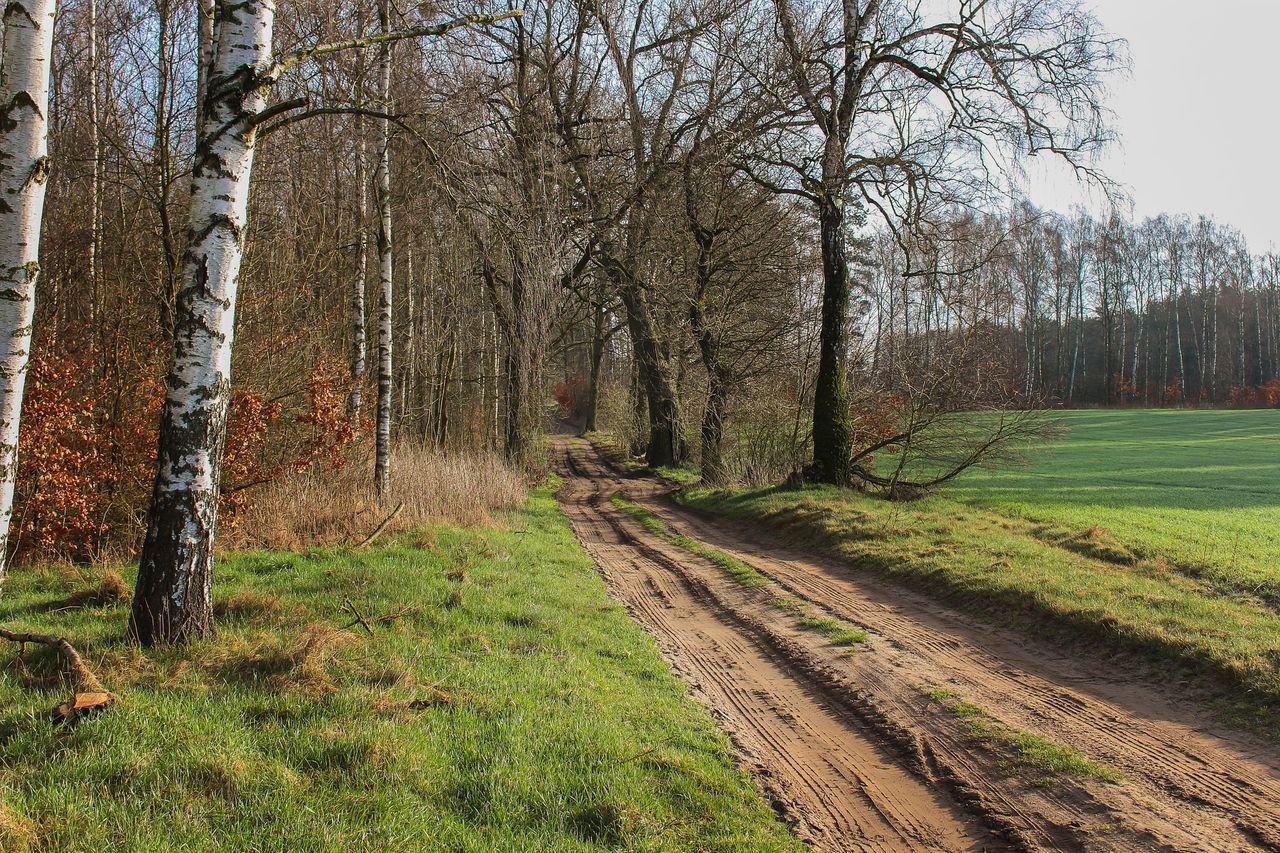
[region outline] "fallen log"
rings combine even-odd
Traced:
[[[19,658],[24,654],[26,644],[38,644],[52,648],[58,654],[64,673],[72,688],[72,697],[52,708],[52,716],[55,722],[73,724],[83,717],[100,712],[116,702],[116,697],[104,687],[94,673],[90,670],[74,647],[64,638],[36,633],[14,632],[0,627],[0,638],[19,644]]]

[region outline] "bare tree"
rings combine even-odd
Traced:
[[[927,6],[902,0],[842,0],[840,4],[803,5],[792,0],[774,0],[784,61],[790,70],[798,114],[808,122],[804,131],[787,138],[782,159],[799,179],[785,190],[806,196],[816,207],[822,249],[824,282],[820,360],[814,404],[814,478],[846,485],[855,474],[847,388],[848,327],[851,287],[848,248],[854,198],[884,213],[890,225],[911,227],[923,196],[944,192],[961,197],[983,189],[989,171],[1002,165],[991,149],[1002,148],[1005,160],[1017,150],[1054,153],[1088,173],[1087,156],[1109,138],[1101,105],[1102,77],[1118,65],[1117,44],[1106,37],[1091,14],[1074,0],[960,0]]]

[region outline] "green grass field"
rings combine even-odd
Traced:
[[[1034,448],[1025,467],[971,471],[945,491],[915,502],[895,503],[833,488],[785,489],[685,490],[679,498],[689,505],[768,528],[787,541],[837,555],[854,565],[928,592],[998,622],[1032,633],[1139,655],[1167,678],[1192,678],[1236,720],[1280,739],[1280,460],[1280,411],[1070,411],[1056,415],[1066,432],[1050,446]]]
[[[1027,519],[1078,530],[1099,525],[1138,558],[1163,558],[1175,569],[1208,581],[1225,591],[1257,595],[1273,605],[1280,604],[1280,411],[1111,410],[1061,412],[1052,416],[1065,430],[1050,446],[1033,448],[1027,467],[970,471],[949,493],[968,504]]]
[[[220,639],[177,649],[142,651],[123,641],[128,606],[119,581],[70,567],[16,570],[0,603],[0,625],[65,634],[75,642],[120,703],[72,729],[52,725],[48,710],[65,695],[46,657],[31,649],[22,663],[5,647],[0,675],[0,851],[207,850],[403,851],[798,850],[800,846],[731,759],[726,738],[662,662],[652,641],[609,595],[546,487],[523,508],[476,530],[445,526],[364,553],[340,550],[235,555],[220,562],[215,591],[220,617]],[[353,622],[348,600],[371,623],[372,637]]]

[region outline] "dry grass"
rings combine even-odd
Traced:
[[[38,840],[36,828],[32,822],[0,801],[0,849],[12,853],[23,853],[34,848]]]
[[[222,619],[256,619],[277,614],[282,610],[282,601],[278,595],[253,591],[235,592],[214,602],[215,617]]]
[[[82,585],[64,599],[50,604],[49,610],[63,610],[90,607],[114,606],[124,604],[131,600],[132,590],[117,571],[103,571],[99,577],[90,579],[88,585]]]
[[[223,545],[238,550],[253,549],[298,550],[314,546],[357,544],[366,537],[400,504],[405,505],[385,533],[414,529],[431,522],[446,521],[464,525],[484,523],[493,512],[515,508],[527,498],[527,483],[519,471],[494,454],[439,454],[412,448],[400,448],[393,453],[390,491],[381,502],[374,495],[370,472],[350,466],[341,471],[322,475],[300,474],[280,479],[253,495],[252,505],[222,537]]]

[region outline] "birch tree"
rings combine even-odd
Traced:
[[[389,116],[391,106],[392,41],[386,40],[379,46],[379,106],[383,113],[380,123],[380,145],[377,172],[377,201],[379,213],[379,229],[377,235],[379,259],[378,363],[375,456],[375,490],[380,495],[384,494],[389,486],[391,442],[391,418],[393,383],[393,315],[393,260],[391,192],[391,134]],[[381,33],[386,36],[391,32],[389,0],[379,0],[379,21]]]
[[[414,37],[439,35],[457,27],[496,20],[491,16],[474,16],[393,33],[386,27],[375,37],[317,45],[277,61],[272,50],[275,0],[217,0],[214,23],[216,40],[199,122],[181,283],[175,308],[174,343],[161,419],[157,468],[130,623],[131,634],[144,645],[199,639],[213,635],[212,592],[213,559],[230,393],[236,299],[245,240],[251,174],[258,127],[275,117],[307,103],[291,101],[267,108],[267,91],[284,72],[319,56]]]
[[[20,418],[31,344],[37,281],[40,273],[39,246],[45,191],[51,166],[47,153],[47,121],[50,67],[56,3],[52,0],[13,0],[5,5],[0,53],[0,241],[0,585],[4,579],[16,478]]]
[[[185,257],[175,313],[173,358],[161,418],[158,464],[131,617],[131,632],[143,645],[199,639],[213,634],[212,568],[227,414],[231,388],[231,363],[236,297],[243,251],[257,119],[265,110],[267,89],[273,74],[272,34],[275,9],[273,0],[219,0],[216,11],[217,39],[203,103],[193,175]]]
[[[355,150],[354,177],[356,196],[354,219],[355,227],[353,282],[350,297],[350,375],[351,387],[348,400],[348,415],[353,424],[358,422],[367,370],[366,357],[367,342],[366,325],[366,278],[368,237],[366,227],[368,189],[366,171],[367,144],[363,106],[365,79],[365,50],[357,51],[355,90],[355,104],[357,111],[354,117]],[[364,0],[357,0],[357,37],[364,36]]]

